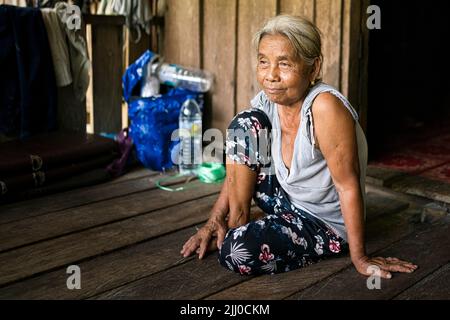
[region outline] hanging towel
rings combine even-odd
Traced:
[[[64,28],[59,18],[54,9],[45,8],[41,10],[47,33],[55,70],[56,83],[58,87],[63,87],[72,84],[72,76],[70,68],[69,52],[66,40],[66,36]]]

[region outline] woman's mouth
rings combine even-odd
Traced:
[[[276,88],[265,88],[265,91],[270,94],[278,94],[284,91],[284,89]]]

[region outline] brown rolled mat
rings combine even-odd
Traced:
[[[105,168],[98,168],[78,174],[48,185],[15,193],[10,193],[0,197],[0,204],[5,204],[17,201],[26,200],[37,197],[56,193],[97,184],[111,180],[113,178]]]
[[[116,156],[115,154],[109,154],[94,158],[89,160],[69,163],[69,164],[62,167],[54,168],[47,171],[38,171],[25,174],[21,174],[17,176],[11,176],[4,178],[0,176],[0,198],[16,193],[23,193],[28,190],[38,188],[45,187],[65,179],[70,178],[94,169],[104,169],[106,172],[106,167],[113,161]]]
[[[90,159],[99,155],[111,154],[118,151],[117,143],[113,140],[95,134],[64,132],[52,132],[31,137],[27,139],[10,141],[0,144],[0,177],[11,176],[15,176],[29,172],[46,171],[59,167],[63,167],[65,164]]]

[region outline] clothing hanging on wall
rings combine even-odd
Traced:
[[[45,27],[40,9],[18,7],[6,5],[0,5],[0,68],[1,72],[0,83],[0,133],[9,136],[16,136],[23,138],[38,133],[50,131],[56,129],[56,117],[57,103],[55,74]]]
[[[55,67],[55,74],[58,87],[66,86],[73,83],[73,89],[76,97],[81,101],[85,99],[86,93],[89,83],[89,71],[91,66],[88,57],[86,42],[78,30],[66,24],[67,19],[68,5],[67,3],[60,2],[56,4],[54,9],[42,9],[45,24],[48,35],[53,60]]]
[[[141,30],[145,31],[148,36],[150,33],[150,22],[153,16],[152,15],[149,1],[137,0],[102,0],[97,10],[97,14],[112,15],[123,15],[126,19],[126,24],[129,30],[132,31],[136,43],[140,41],[141,37]]]

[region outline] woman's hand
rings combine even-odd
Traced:
[[[357,271],[364,275],[369,276],[373,275],[375,271],[379,268],[379,277],[387,279],[393,278],[391,272],[396,272],[411,273],[415,271],[418,267],[418,266],[410,262],[403,261],[397,258],[389,257],[388,258],[378,257],[368,258],[370,257],[365,256],[353,262]]]
[[[196,234],[191,237],[183,246],[181,253],[184,257],[188,257],[194,252],[198,253],[200,259],[202,259],[207,251],[212,251],[220,248],[225,237],[227,230],[227,226],[224,215],[219,214],[213,214],[204,226],[198,230]],[[213,239],[214,236],[218,239]]]

